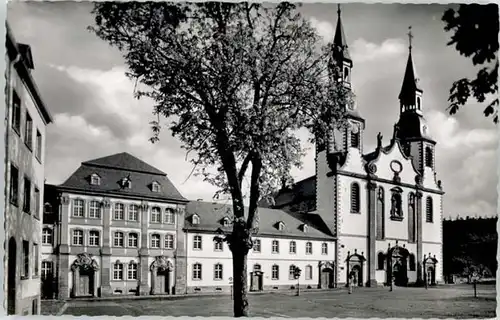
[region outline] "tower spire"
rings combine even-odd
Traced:
[[[409,53],[404,77],[403,82],[399,96],[400,104],[401,102],[402,111],[411,110],[415,109],[419,110],[421,106],[417,106],[418,103],[417,98],[417,92],[421,94],[423,92],[419,87],[418,82],[418,78],[416,74],[413,62],[412,55],[412,43],[413,37],[412,28],[410,25],[408,34],[409,44]]]
[[[339,3],[338,5],[338,9],[337,11],[338,17],[335,34],[333,43],[334,47],[335,50],[340,53],[340,57],[346,60],[351,61],[352,61],[348,51],[348,48],[343,26],[341,18],[341,7]]]

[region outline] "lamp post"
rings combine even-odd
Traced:
[[[297,291],[296,296],[299,296],[300,294],[300,281],[301,269],[299,267],[295,266],[294,267],[293,271],[294,277],[297,281]]]

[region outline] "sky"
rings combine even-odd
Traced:
[[[446,45],[451,35],[443,30],[442,14],[447,7],[440,5],[378,4],[343,4],[342,19],[353,63],[352,80],[359,110],[366,121],[364,136],[364,152],[374,150],[377,132],[384,134],[384,144],[388,143],[399,114],[398,97],[408,53],[408,25],[413,26],[413,59],[423,92],[423,110],[432,136],[436,142],[436,167],[438,179],[442,180],[444,190],[443,207],[445,217],[468,216],[491,216],[496,214],[498,133],[491,120],[482,115],[483,106],[473,101],[452,117],[446,111],[449,90],[454,80],[475,75],[475,69],[470,60],[459,55],[454,48]],[[35,67],[33,74],[42,96],[55,121],[47,127],[46,165],[46,183],[57,184],[64,182],[79,166],[81,162],[121,152],[128,152],[167,173],[169,178],[186,198],[210,201],[216,189],[198,177],[190,176],[192,165],[186,161],[185,151],[181,149],[181,143],[164,130],[159,143],[152,144],[147,140],[151,135],[149,122],[154,119],[149,101],[133,99],[134,84],[125,77],[126,65],[119,51],[86,30],[93,23],[92,4],[87,2],[9,2],[7,18],[17,41],[31,44]],[[337,21],[336,4],[304,4],[300,10],[311,22],[326,43],[333,38],[335,25]],[[314,152],[309,144],[309,151],[303,160],[303,168],[292,171],[296,182],[314,174]]]

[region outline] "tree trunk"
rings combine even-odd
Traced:
[[[234,317],[247,317],[248,315],[247,283],[247,252],[249,251],[242,248],[235,248],[232,250],[233,260],[233,305]]]

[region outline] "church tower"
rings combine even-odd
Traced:
[[[405,72],[401,89],[399,96],[400,106],[400,116],[395,128],[395,136],[400,142],[406,155],[413,157],[413,163],[415,167],[424,177],[434,172],[434,152],[436,142],[429,136],[427,123],[424,117],[423,107],[424,103],[423,96],[423,91],[419,85],[419,80],[417,76],[413,62],[412,53],[412,39],[413,37],[410,26],[409,37],[409,53]]]
[[[344,153],[357,151],[361,155],[363,151],[363,133],[365,126],[365,121],[358,112],[356,103],[352,103],[345,106],[346,110],[347,125],[343,128],[336,129],[333,138],[328,149],[329,153]],[[331,57],[331,68],[337,68],[339,80],[343,83],[344,87],[350,91],[352,90],[351,78],[353,63],[349,53],[348,47],[341,18],[341,10],[339,4],[338,9],[338,17],[335,34],[333,42]]]

